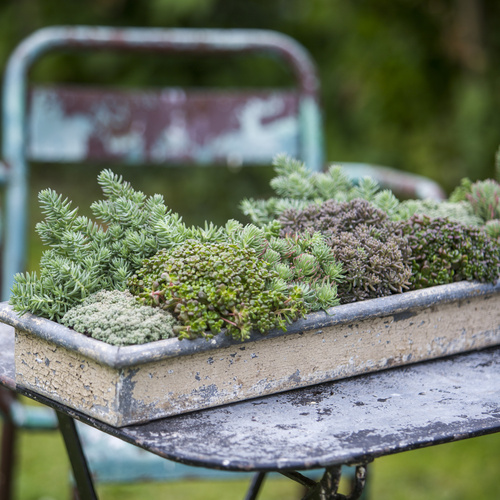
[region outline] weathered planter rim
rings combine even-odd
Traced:
[[[500,291],[500,279],[494,284],[485,284],[465,281],[397,294],[385,297],[336,306],[324,311],[312,313],[288,326],[287,330],[275,329],[263,335],[258,332],[252,333],[249,339],[243,342],[235,340],[222,333],[209,340],[201,338],[192,341],[173,338],[140,345],[117,347],[86,336],[56,322],[27,313],[21,316],[6,302],[0,302],[0,321],[16,328],[35,335],[54,344],[77,352],[111,368],[119,369],[128,366],[135,366],[173,357],[192,355],[234,345],[243,346],[249,342],[256,342],[289,334],[298,334],[302,332],[334,326],[340,324],[393,315],[395,321],[408,318],[415,314],[415,310],[428,308],[434,305],[469,299],[473,297],[492,295]]]

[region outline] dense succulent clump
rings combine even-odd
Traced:
[[[318,231],[325,235],[325,241],[330,249],[332,257],[335,261],[341,263],[343,271],[342,279],[337,288],[340,301],[344,303],[379,297],[401,292],[409,288],[411,271],[409,262],[410,250],[408,243],[397,224],[388,220],[388,215],[365,200],[356,199],[349,202],[337,202],[329,200],[319,205],[313,204],[303,210],[287,210],[278,219],[282,227],[281,237]]]
[[[116,291],[101,291],[89,296],[80,304],[68,310],[62,318],[61,323],[72,328],[78,332],[86,334],[93,338],[113,345],[120,346],[139,344],[170,338],[176,335],[175,331],[178,323],[170,313],[162,310],[140,305],[135,298],[128,291],[122,292]]]
[[[249,337],[251,330],[255,329],[263,333],[277,327],[285,329],[286,323],[290,323],[305,313],[305,307],[300,288],[295,287],[284,289],[274,285],[278,276],[268,263],[258,257],[253,249],[239,247],[228,242],[204,243],[194,240],[190,240],[172,250],[162,250],[144,262],[143,266],[129,282],[130,291],[143,303],[172,312],[182,325],[178,330],[179,338],[211,337],[225,327],[228,334],[237,339],[243,340]]]
[[[346,175],[340,166],[332,165],[327,172],[312,172],[306,168],[304,164],[285,155],[278,155],[273,162],[276,174],[270,184],[278,196],[265,200],[246,199],[242,201],[241,208],[244,214],[250,217],[253,223],[259,226],[264,226],[272,221],[285,211],[289,209],[300,210],[304,209],[312,203],[320,204],[326,200],[347,201],[358,199],[363,199],[368,201],[391,216],[397,212],[399,202],[390,190],[381,190],[377,182],[373,179],[368,177],[361,179],[357,185]]]
[[[399,234],[390,235],[384,241],[380,240],[377,231],[365,225],[360,225],[351,232],[343,232],[331,235],[328,240],[335,259],[342,263],[345,273],[343,281],[338,287],[338,293],[342,303],[346,303],[380,297],[403,292],[409,289],[410,283],[411,270],[407,259],[409,252],[406,240]]]
[[[278,273],[278,278],[273,281],[275,287],[285,290],[297,285],[302,291],[307,310],[314,311],[331,307],[338,304],[336,284],[342,277],[342,265],[336,262],[321,233],[311,234],[305,234],[291,238],[280,238],[279,233],[282,227],[278,221],[274,221],[264,229],[251,224],[245,226],[234,220],[229,220],[224,227],[224,240],[235,244],[243,248],[251,248],[255,250],[259,258],[269,263],[272,269]]]
[[[415,215],[406,223],[402,223],[403,232],[407,238],[412,251],[412,287],[417,289],[465,280],[475,280],[483,282],[494,282],[498,277],[500,269],[500,246],[479,229],[444,219],[432,219],[428,217]]]
[[[385,234],[393,229],[386,214],[367,201],[360,199],[356,199],[349,202],[337,202],[333,200],[328,200],[320,204],[312,204],[302,210],[288,209],[277,218],[281,225],[280,236],[284,237],[291,234],[318,231],[325,236],[346,231],[352,231],[361,224],[367,225]]]

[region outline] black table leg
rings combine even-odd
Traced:
[[[245,500],[256,500],[261,487],[266,475],[266,472],[259,472],[254,474],[248,491],[245,497]]]
[[[317,482],[295,471],[278,471],[283,475],[303,485],[306,489],[306,493],[302,500],[360,500],[363,492],[366,479],[366,464],[356,465],[356,471],[350,494],[345,495],[338,492],[341,476],[341,465],[326,467],[325,472],[321,480]]]
[[[58,411],[56,411],[59,423],[59,428],[63,437],[71,464],[79,498],[79,500],[98,500],[88,466],[76,428],[74,420],[70,417]]]

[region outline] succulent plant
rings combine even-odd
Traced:
[[[491,219],[485,223],[484,228],[485,231],[488,236],[499,243],[500,243],[500,219]]]
[[[469,178],[466,177],[461,179],[460,185],[456,187],[450,195],[448,201],[453,202],[462,202],[467,200],[467,196],[471,191],[471,187],[473,183]]]
[[[416,214],[425,215],[431,218],[445,218],[451,221],[459,222],[465,225],[480,226],[483,224],[483,220],[475,214],[471,204],[465,200],[457,201],[439,201],[427,199],[423,200],[406,200],[401,202],[397,211],[397,215],[393,219],[406,220]]]
[[[170,250],[162,250],[144,262],[143,267],[129,281],[129,289],[142,303],[169,311],[180,321],[181,327],[177,328],[179,338],[211,337],[225,327],[228,335],[240,340],[248,338],[252,330],[258,330],[263,333],[277,327],[285,329],[286,325],[304,314],[306,310],[301,291],[298,287],[283,286],[277,281],[278,275],[266,261],[259,259],[254,249],[240,247],[229,242],[205,243],[194,240],[190,240]]]
[[[120,346],[139,344],[170,338],[176,335],[174,329],[178,323],[171,313],[156,308],[146,307],[139,304],[134,296],[127,291],[123,292],[117,291],[107,291],[103,290],[89,296],[80,304],[68,310],[62,318],[61,323],[72,328],[78,332],[86,334],[93,338],[113,345]]]
[[[336,260],[324,236],[317,232],[311,234],[307,233],[292,235],[284,238],[274,237],[269,240],[269,248],[262,258],[267,259],[278,273],[279,279],[297,286],[302,290],[305,303],[308,311],[315,311],[328,308],[339,304],[338,289],[339,284],[344,280],[344,273],[342,264]]]
[[[338,285],[338,293],[342,304],[346,303],[380,297],[403,292],[409,289],[410,285],[411,270],[408,260],[409,250],[406,239],[397,233],[389,236],[382,241],[377,231],[367,225],[361,224],[351,232],[343,232],[332,234],[328,239],[335,259],[342,263],[344,271],[343,282]]]
[[[482,230],[445,219],[432,219],[428,217],[415,215],[407,222],[402,224],[403,233],[407,238],[412,251],[412,287],[417,289],[465,280],[475,280],[483,282],[494,282],[498,277],[500,269],[500,247],[497,242],[488,237]]]
[[[310,234],[318,231],[325,236],[325,241],[331,251],[331,258],[342,265],[342,279],[338,284],[337,289],[340,301],[344,303],[389,295],[408,289],[411,270],[409,262],[410,250],[407,241],[397,223],[391,222],[386,213],[365,200],[357,199],[348,202],[337,202],[329,200],[321,204],[312,204],[303,210],[286,210],[278,219],[282,226],[281,236]]]
[[[497,181],[490,179],[482,181],[478,181],[471,185],[470,192],[466,196],[475,214],[481,218],[485,222],[492,219],[500,219],[500,185]]]
[[[280,233],[282,237],[292,234],[317,231],[326,236],[336,233],[347,231],[352,231],[361,223],[384,232],[393,230],[386,213],[385,213],[366,200],[360,199],[355,199],[348,202],[337,202],[333,200],[328,200],[320,204],[312,204],[301,210],[290,209],[282,213],[278,218],[282,228]]]
[[[40,263],[40,273],[16,274],[10,302],[16,311],[22,313],[29,311],[37,315],[58,321],[70,308],[78,304],[91,294],[101,290],[124,290],[128,279],[141,264],[143,259],[157,252],[159,248],[172,246],[190,237],[190,231],[182,223],[180,217],[167,209],[160,194],[147,198],[109,170],[105,170],[97,177],[106,199],[92,203],[93,214],[105,224],[99,224],[86,217],[78,215],[78,210],[72,208],[71,202],[49,189],[39,192],[39,200],[46,220],[36,225],[36,229],[44,244],[51,247],[44,251]]]
[[[390,190],[381,190],[379,184],[374,179],[367,177],[359,180],[357,185],[348,177],[340,166],[336,165],[330,166],[327,172],[318,173],[309,171],[304,164],[285,155],[277,155],[273,162],[276,174],[270,184],[278,196],[265,200],[244,199],[241,203],[240,208],[256,225],[262,226],[277,218],[286,210],[303,210],[312,203],[320,204],[326,200],[349,201],[360,198],[371,202],[390,216],[398,211],[399,202]]]

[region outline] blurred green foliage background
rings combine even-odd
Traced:
[[[76,24],[128,26],[251,28],[273,29],[291,35],[307,48],[317,63],[322,84],[327,154],[329,160],[346,160],[379,163],[430,176],[440,182],[449,191],[465,174],[475,179],[493,175],[493,157],[499,143],[500,107],[499,79],[500,35],[497,24],[500,13],[500,3],[494,0],[374,0],[370,2],[331,0],[77,0],[70,2],[58,0],[4,0],[0,4],[0,67],[4,67],[8,55],[19,41],[37,28],[54,24]],[[196,60],[169,62],[162,58],[121,59],[114,64],[107,55],[89,60],[67,55],[51,59],[37,74],[40,78],[71,79],[97,79],[107,83],[118,81],[121,85],[160,84],[229,85],[236,79],[254,85],[260,78],[271,83],[283,81],[283,76],[265,64],[235,67],[222,61]]]
[[[365,162],[391,166],[435,178],[449,193],[464,175],[474,180],[494,176],[494,156],[500,141],[500,30],[500,2],[494,0],[191,0],[4,0],[0,1],[0,69],[4,68],[9,54],[23,38],[39,28],[55,24],[160,27],[260,28],[277,30],[295,38],[307,48],[317,64],[322,85],[321,93],[328,160]],[[262,57],[239,61],[216,58],[174,58],[97,54],[91,57],[64,53],[48,58],[34,68],[33,77],[36,81],[86,82],[90,81],[122,86],[157,85],[181,86],[286,85],[291,76]],[[373,498],[409,499],[448,498],[497,498],[499,493],[494,472],[490,467],[498,453],[498,440],[496,435],[378,460],[373,469]],[[236,204],[245,196],[265,197],[270,193],[268,183],[272,173],[270,168],[231,170],[224,167],[159,169],[151,167],[141,170],[114,168],[145,193],[162,192],[169,206],[183,215],[187,222],[201,224],[206,218],[221,223],[231,217],[242,218]],[[101,167],[38,166],[32,170],[31,227],[39,217],[35,193],[48,185],[72,199],[84,212],[99,195],[95,179]],[[39,475],[45,475],[46,450],[55,447],[52,436],[39,445],[27,437],[18,486],[22,500],[67,497],[66,473],[58,468],[46,490],[40,490]],[[34,236],[30,244],[30,268],[36,268],[41,250]],[[228,487],[221,485],[212,498],[222,498]],[[144,490],[137,490],[126,498],[143,498]],[[274,498],[285,498],[280,486]],[[179,497],[190,497],[194,492],[186,491]],[[30,453],[39,458],[29,463]]]

